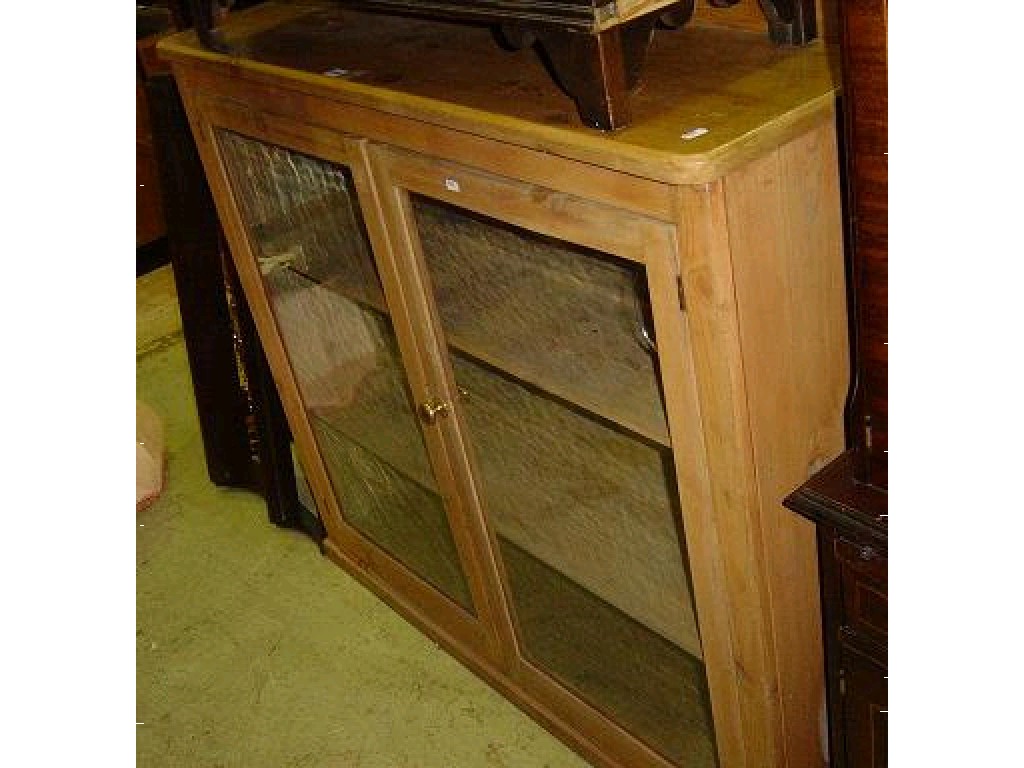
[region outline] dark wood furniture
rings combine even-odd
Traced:
[[[537,44],[556,79],[574,101],[585,125],[604,130],[618,129],[631,123],[630,92],[638,86],[656,25],[675,29],[687,23],[693,16],[697,0],[461,0],[336,0],[337,4],[369,11],[423,16],[494,25],[501,41],[513,50]],[[817,37],[816,0],[757,0],[771,40],[779,45],[803,45]],[[200,39],[207,48],[228,53],[228,46],[216,28],[218,0],[190,0]],[[742,0],[710,0],[710,6],[725,8],[737,5]]]
[[[256,491],[266,498],[269,519],[277,525],[302,529],[319,541],[323,538],[323,526],[298,502],[291,453],[291,437],[247,305],[232,265],[180,96],[168,65],[156,55],[155,45],[165,34],[191,26],[191,18],[180,1],[136,10],[146,34],[138,46],[137,122],[145,136],[145,155],[140,148],[139,228],[148,231],[154,226],[144,212],[155,206],[159,213],[159,243],[173,270],[206,465],[210,480],[218,485]]]
[[[785,504],[817,523],[820,566],[828,709],[830,768],[880,768],[886,765],[887,719],[887,499],[884,493],[855,479],[856,454],[848,450],[788,498]]]
[[[235,56],[210,52],[190,33],[165,41],[236,267],[324,523],[327,555],[580,752],[603,768],[821,768],[818,716],[824,690],[814,526],[781,508],[784,492],[842,450],[848,355],[832,66],[823,44],[780,50],[762,34],[692,26],[654,40],[632,125],[612,134],[589,130],[530,52],[502,53],[483,28],[331,8],[314,11],[268,2],[231,18],[221,29]],[[498,92],[490,73],[504,73]]]
[[[146,88],[157,141],[162,194],[166,200],[167,246],[175,279],[184,337],[209,478],[217,485],[253,490],[264,496],[270,521],[281,526],[302,529],[319,541],[324,538],[323,528],[313,511],[306,510],[298,501],[290,447],[291,438],[248,307],[231,262],[177,88],[169,72],[149,78]]]
[[[821,566],[823,619],[829,701],[831,760],[832,768],[878,768],[886,765],[887,719],[887,484],[887,57],[886,0],[843,0],[839,3],[843,72],[848,210],[848,247],[852,286],[850,306],[854,366],[847,422],[849,451],[787,498],[786,505],[817,523]]]
[[[170,17],[165,9],[137,7],[136,12],[136,182],[136,249],[152,245],[166,234],[155,149],[146,91],[146,81],[162,69],[155,53],[155,47],[161,33],[170,27]]]
[[[852,398],[850,435],[856,460],[854,471],[856,480],[883,491],[888,487],[887,434],[887,113],[887,0],[844,0],[840,3],[844,94],[844,114],[848,161],[847,166],[853,273],[856,376]]]

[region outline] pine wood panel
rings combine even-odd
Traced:
[[[833,130],[825,125],[725,178],[725,187],[741,349],[758,498],[754,534],[763,553],[763,603],[770,612],[773,673],[790,684],[779,705],[784,729],[784,747],[788,766],[812,766],[821,764],[817,724],[824,688],[813,525],[785,511],[780,502],[789,491],[841,452],[843,445],[841,414],[849,378],[845,282],[838,189],[838,160]]]
[[[554,84],[533,51],[506,52],[495,46],[486,29],[328,10],[294,18],[272,2],[241,13],[225,30],[226,37],[247,56],[233,59],[201,49],[192,33],[184,33],[161,43],[161,52],[174,60],[189,60],[194,67],[231,63],[236,82],[230,87],[250,100],[263,85],[287,78],[295,90],[283,98],[276,94],[274,112],[298,116],[318,125],[344,125],[355,133],[384,138],[399,145],[416,143],[431,124],[661,181],[683,183],[710,181],[732,167],[807,129],[831,106],[838,68],[821,42],[797,49],[776,49],[764,34],[712,27],[690,27],[655,37],[645,68],[644,83],[631,98],[634,124],[613,134],[602,134],[580,125],[572,103]],[[323,72],[338,68],[361,74],[348,79],[324,76]],[[697,126],[709,131],[695,140],[683,140],[681,133]],[[381,113],[411,118],[410,124],[382,121]],[[504,73],[499,81],[479,77],[480,72]],[[326,101],[307,100],[314,94]],[[389,45],[397,36],[403,44]]]
[[[722,687],[712,686],[712,704],[720,690],[720,707],[733,709],[742,735],[740,743],[728,745],[736,752],[729,757],[738,766],[783,766],[782,723],[776,696],[769,635],[770,617],[764,594],[763,556],[751,521],[756,519],[757,494],[735,300],[735,288],[723,183],[679,189],[685,224],[679,229],[679,249],[683,287],[686,297],[701,419],[703,423],[708,471],[712,478],[711,505],[713,509],[714,549],[724,560],[717,575],[724,580],[727,603],[727,651],[715,666],[720,671]]]
[[[824,334],[790,304],[804,300],[830,318],[835,296],[832,274],[813,258],[838,243],[838,227],[827,211],[836,191],[816,166],[830,162],[831,80],[823,50],[767,53],[747,34],[714,30],[691,39],[695,46],[722,43],[705,93],[680,94],[662,68],[668,94],[711,111],[734,109],[703,138],[684,145],[658,121],[669,116],[650,111],[631,135],[598,136],[545,120],[544,94],[494,105],[482,88],[454,79],[446,93],[431,93],[430,77],[444,71],[444,55],[430,47],[431,36],[404,21],[388,29],[406,29],[409,45],[398,57],[421,53],[420,70],[438,63],[438,73],[401,72],[396,82],[349,82],[281,69],[286,50],[277,64],[237,60],[217,74],[225,59],[179,47],[176,68],[193,94],[193,121],[206,104],[247,121],[255,135],[272,136],[333,157],[349,157],[412,391],[417,401],[432,397],[457,398],[461,362],[451,368],[442,351],[443,318],[425,298],[431,285],[424,264],[409,261],[416,221],[399,185],[550,235],[613,251],[647,268],[665,386],[664,398],[679,496],[674,522],[685,529],[719,759],[722,768],[821,765],[818,750],[809,748],[817,717],[804,722],[816,695],[813,665],[814,620],[803,615],[815,555],[801,529],[778,519],[776,486],[825,458],[841,414],[827,377],[801,370],[812,350],[836,360],[837,327],[827,318]],[[476,496],[484,462],[470,448],[477,430],[466,405],[423,432],[481,622],[468,621],[394,560],[335,518],[329,548],[335,557],[600,766],[666,766],[669,762],[524,660],[513,628],[499,534],[479,513],[489,502]],[[417,165],[408,154],[345,140],[342,131],[396,147],[437,152],[438,159]],[[443,184],[453,158],[476,168],[458,195]],[[280,376],[295,421],[304,421],[294,382],[286,369]],[[228,218],[238,215],[224,180],[217,181],[219,206]],[[236,258],[252,258],[236,224],[231,236]],[[632,190],[654,203],[650,219],[640,215]],[[271,321],[260,327],[285,368]],[[208,173],[223,173],[207,145]],[[308,425],[299,424],[297,439],[312,444]],[[779,317],[767,316],[774,302],[791,308]],[[676,275],[681,273],[686,310],[681,312]],[[320,496],[330,487],[321,468]],[[466,37],[471,61],[478,42]],[[318,66],[315,44],[306,61]],[[240,108],[225,106],[230,93]],[[787,176],[783,160],[798,170]]]

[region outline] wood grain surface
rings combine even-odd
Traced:
[[[753,464],[757,467],[755,529],[764,569],[758,581],[773,624],[770,652],[774,675],[793,686],[778,701],[784,736],[782,745],[790,765],[815,765],[819,741],[816,725],[824,683],[818,611],[817,564],[813,526],[784,509],[781,502],[788,492],[841,452],[845,443],[840,419],[849,380],[845,278],[842,247],[837,149],[833,129],[824,125],[727,177],[725,187],[737,306],[737,323],[746,388]]]
[[[647,178],[673,182],[709,181],[734,165],[801,131],[831,106],[838,75],[838,64],[821,41],[799,49],[778,49],[762,34],[709,26],[691,27],[655,36],[640,87],[632,96],[633,125],[607,135],[580,125],[572,101],[557,88],[532,50],[509,53],[495,46],[486,29],[392,17],[369,17],[350,11],[312,9],[304,15],[271,2],[236,15],[224,32],[239,53],[232,58],[201,49],[191,32],[161,42],[161,54],[179,61],[231,64],[235,78],[260,83],[290,81],[297,92],[285,102],[278,97],[269,111],[301,116],[314,123],[338,124],[329,109],[309,103],[302,94],[319,95],[335,104],[374,109],[639,175]],[[354,132],[380,134],[362,122],[360,109],[345,109],[347,123]],[[690,141],[681,136],[695,127],[708,132]],[[330,70],[350,73],[344,77],[325,76]],[[479,72],[498,73],[496,77],[480,78]],[[245,94],[241,82],[231,88]]]
[[[603,657],[629,645],[674,647],[692,667],[701,651],[719,765],[723,768],[821,768],[816,729],[821,682],[813,533],[779,507],[782,496],[840,448],[846,357],[832,79],[824,46],[784,52],[765,45],[762,34],[697,26],[652,51],[655,88],[637,94],[647,113],[632,127],[609,137],[549,117],[562,96],[517,64],[501,97],[480,71],[501,72],[501,53],[472,30],[445,30],[408,19],[387,19],[360,33],[350,13],[293,20],[271,3],[226,30],[249,48],[234,60],[196,49],[186,36],[169,43],[218,202],[299,445],[318,464],[311,473],[317,499],[327,507],[332,555],[599,766],[664,766],[704,754],[688,736],[681,747],[644,708],[667,679],[653,673],[627,696]],[[420,428],[435,483],[415,482],[427,472],[401,456],[416,446],[411,421],[387,420],[406,435],[352,443],[417,488],[439,491],[475,611],[469,614],[352,526],[339,508],[257,269],[257,261],[211,137],[214,124],[346,164],[354,182],[385,300],[324,275],[283,267],[392,328],[409,393],[378,400],[372,374],[359,378],[352,425],[325,410],[345,440],[408,397],[409,403],[446,401],[451,413]],[[627,358],[633,323],[598,333],[609,341],[595,352],[565,332],[555,338],[586,351],[577,387],[555,361],[518,341],[501,351],[500,329],[520,328],[513,336],[552,339],[544,308],[563,305],[566,323],[579,303],[593,302],[623,320],[635,300],[615,301],[638,271],[645,276],[658,351],[659,387],[636,388],[637,402],[664,414],[670,447],[628,422],[607,387],[635,388],[602,357]],[[577,654],[557,634],[522,624],[561,604],[553,619],[579,620],[580,632],[618,626]],[[332,59],[353,68],[375,48],[378,55],[367,75],[331,78],[320,69]],[[318,231],[316,195],[294,201],[306,230]],[[447,329],[488,316],[491,328],[470,341]],[[530,607],[516,596],[516,579],[545,587]],[[659,652],[644,650],[629,662],[658,665]],[[679,125],[710,128],[703,136],[683,140]],[[444,307],[463,299],[477,310],[460,315]],[[452,225],[447,205],[473,212]],[[700,723],[699,710],[689,707],[679,722]],[[705,80],[686,69],[689,60],[701,63]],[[458,70],[450,45],[464,55]]]

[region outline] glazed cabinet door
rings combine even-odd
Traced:
[[[400,609],[430,618],[430,629],[471,653],[493,657],[497,643],[489,628],[487,590],[474,576],[480,547],[465,522],[440,440],[421,431],[415,404],[425,399],[423,378],[401,295],[387,264],[379,265],[361,205],[365,184],[358,143],[333,134],[331,143],[310,143],[309,151],[296,149],[297,136],[223,109],[207,107],[202,152],[237,265],[328,532],[328,550]]]
[[[496,578],[506,610],[513,680],[536,702],[621,765],[708,768],[717,765],[707,678],[695,610],[673,441],[694,427],[696,414],[679,393],[666,393],[660,367],[687,368],[674,260],[668,225],[550,190],[404,152],[373,147],[371,166],[407,293],[424,299],[415,309],[432,376],[432,424],[463,457],[462,492],[478,511],[488,532]]]

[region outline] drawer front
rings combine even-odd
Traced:
[[[843,622],[854,633],[883,646],[887,643],[887,558],[885,553],[868,544],[858,543],[838,538],[835,542],[835,553],[840,566]]]
[[[886,668],[853,647],[844,645],[842,651],[842,665],[845,689],[843,700],[843,714],[845,730],[844,749],[847,768],[885,768],[887,764],[888,720]]]

